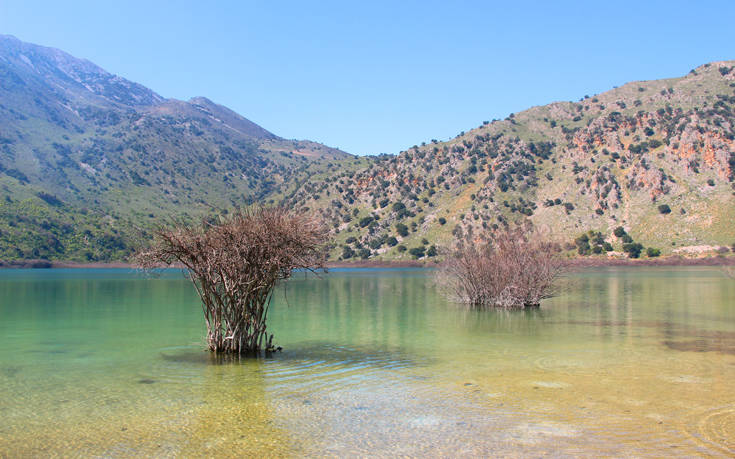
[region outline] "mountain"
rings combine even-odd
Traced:
[[[611,253],[632,256],[723,251],[735,243],[735,61],[724,61],[704,65],[679,78],[631,83],[596,96],[531,108],[501,120],[488,121],[446,142],[432,140],[392,156],[356,157],[314,142],[284,139],[203,96],[184,101],[163,98],[151,90],[62,52],[0,35],[0,260],[48,258],[59,260],[96,261],[124,260],[154,225],[171,218],[190,220],[254,202],[285,205],[302,212],[318,212],[333,230],[332,259],[435,259],[440,250],[461,241],[479,242],[497,225],[528,220],[551,236],[569,254],[600,256]]]
[[[185,101],[166,99],[141,85],[109,73],[90,62],[70,56],[60,50],[25,43],[13,37],[0,35],[0,259],[37,258],[92,260],[111,260],[125,258],[137,238],[163,216],[195,217],[219,209],[270,199],[318,172],[333,161],[361,164],[365,161],[313,141],[283,139],[238,114],[201,96]]]
[[[312,179],[286,198],[289,206],[318,212],[334,227],[335,241],[332,257],[344,259],[365,258],[389,259],[432,258],[440,247],[453,245],[457,239],[476,243],[493,228],[506,222],[528,220],[557,240],[566,251],[584,254],[626,253],[630,256],[645,256],[649,247],[651,255],[676,253],[683,254],[735,248],[735,61],[704,64],[683,77],[663,80],[634,82],[593,97],[585,96],[577,102],[560,102],[533,108],[474,128],[447,142],[430,141],[393,156],[385,156],[360,171],[344,171],[327,182]]]

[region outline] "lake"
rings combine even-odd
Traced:
[[[268,327],[284,350],[269,358],[220,361],[204,350],[204,325],[198,297],[179,271],[167,271],[155,279],[131,270],[0,270],[0,457],[39,456],[165,457],[170,456],[462,456],[727,456],[735,454],[735,282],[716,268],[671,268],[601,268],[570,274],[561,281],[559,297],[543,302],[540,309],[523,311],[468,310],[445,299],[428,270],[336,270],[320,278],[298,274],[274,295]]]

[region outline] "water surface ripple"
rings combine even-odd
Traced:
[[[713,268],[618,268],[583,271],[564,279],[560,296],[531,311],[468,310],[444,300],[427,270],[338,270],[320,279],[298,276],[275,296],[269,325],[283,351],[262,359],[218,358],[203,350],[201,309],[195,293],[178,271],[151,278],[126,270],[0,271],[0,457],[97,456],[112,457],[267,456],[582,456],[730,456],[735,454],[735,283]]]

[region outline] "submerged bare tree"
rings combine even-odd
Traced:
[[[560,255],[558,245],[548,241],[538,231],[534,231],[525,226],[500,228],[490,237],[489,241],[473,245],[464,243],[447,255],[446,259],[438,274],[440,283],[459,301],[475,306],[490,306],[512,308],[538,306],[541,300],[552,297],[554,293],[554,283],[563,271],[565,263]]]
[[[273,290],[278,282],[289,277],[294,269],[318,270],[324,268],[326,256],[324,248],[327,232],[320,222],[309,216],[295,214],[280,208],[257,207],[244,211],[239,211],[214,223],[205,221],[198,225],[177,225],[157,230],[152,247],[136,253],[138,264],[147,269],[175,264],[184,265],[201,299],[207,330],[207,343],[210,351],[241,354],[273,350],[272,335],[267,334],[266,321]]]

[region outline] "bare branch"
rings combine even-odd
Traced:
[[[266,331],[266,320],[272,292],[278,282],[288,278],[295,269],[314,271],[325,268],[327,230],[315,219],[309,216],[293,214],[281,208],[255,207],[244,211],[239,211],[217,222],[204,220],[198,225],[179,224],[156,231],[152,246],[137,253],[135,257],[141,267],[148,269],[179,264],[186,268],[201,300],[207,328],[207,344],[213,352],[239,353],[260,352],[265,341],[267,351],[272,342]]]
[[[446,260],[439,272],[439,281],[456,300],[475,306],[520,307],[538,306],[541,300],[552,297],[554,293],[554,282],[564,270],[566,264],[559,254],[559,246],[548,241],[538,232],[526,226],[513,228],[500,228],[490,238],[489,242],[484,242],[477,245],[462,245],[447,255]]]

